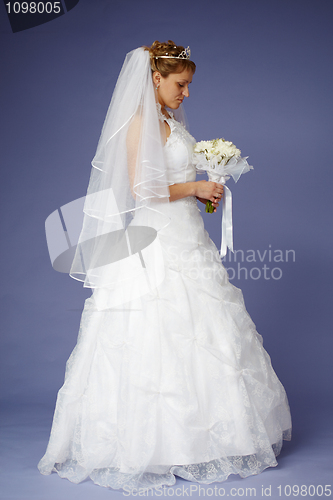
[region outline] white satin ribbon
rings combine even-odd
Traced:
[[[221,257],[225,256],[227,252],[227,248],[233,252],[233,233],[232,210],[232,194],[229,188],[224,184],[223,185],[224,190],[223,197],[223,204],[222,225],[222,229],[221,246],[220,253]]]
[[[207,172],[209,180],[221,184],[224,188],[222,223],[222,233],[220,254],[222,258],[226,255],[228,247],[233,253],[233,234],[232,211],[232,195],[230,190],[224,183],[232,176],[235,182],[237,182],[240,176],[254,168],[248,164],[247,159],[249,157],[233,157],[225,164],[223,160],[219,165],[216,157],[213,157],[208,161],[203,153],[193,154],[193,162],[196,168],[199,173]]]
[[[221,245],[220,254],[222,258],[226,255],[228,247],[233,253],[233,233],[232,210],[232,194],[229,188],[224,183],[230,178],[229,175],[225,175],[221,176],[213,172],[209,171],[208,176],[209,180],[217,183],[223,185],[223,189],[222,206],[223,207],[222,214],[222,218]]]

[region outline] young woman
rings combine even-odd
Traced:
[[[97,484],[118,489],[149,488],[175,484],[177,476],[202,483],[224,481],[231,473],[246,477],[275,465],[284,439],[291,439],[291,420],[286,394],[271,365],[270,359],[262,345],[262,340],[245,308],[241,291],[230,284],[216,247],[205,230],[196,201],[212,200],[215,210],[223,194],[223,187],[216,183],[197,179],[191,160],[195,142],[182,123],[181,102],[187,97],[195,69],[188,50],[169,41],[134,50],[127,55],[114,92],[97,149],[85,204],[85,218],[71,274],[93,290],[92,297],[85,302],[78,342],[67,363],[65,381],[58,394],[50,440],[45,454],[38,466],[41,473],[48,474],[54,471],[76,483],[89,477]]]

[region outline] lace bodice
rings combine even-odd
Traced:
[[[176,183],[191,182],[196,180],[196,172],[195,168],[192,164],[193,147],[196,141],[180,122],[175,119],[172,112],[169,111],[170,118],[167,118],[161,111],[160,105],[157,106],[159,119],[168,123],[171,131],[164,148],[167,166],[167,170],[168,180],[171,184]]]

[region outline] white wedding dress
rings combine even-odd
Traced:
[[[56,471],[59,475],[77,483],[89,477],[97,484],[115,489],[152,488],[175,484],[176,476],[202,483],[224,481],[231,473],[246,477],[278,464],[275,457],[280,453],[283,439],[291,438],[291,419],[286,394],[271,365],[270,358],[262,346],[262,340],[245,308],[241,291],[230,284],[216,247],[205,230],[195,197],[189,197],[165,204],[164,209],[172,222],[158,233],[165,266],[165,274],[159,285],[141,296],[134,296],[124,304],[114,291],[99,298],[96,291],[85,303],[77,344],[67,363],[65,381],[58,395],[50,439],[46,453],[38,465],[40,472],[46,474]],[[170,183],[194,181],[197,175],[191,161],[194,140],[173,117],[168,122],[172,131],[164,147]],[[154,225],[154,212],[142,210],[135,215],[131,225]]]

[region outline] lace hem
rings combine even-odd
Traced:
[[[95,484],[112,489],[130,491],[134,489],[144,491],[152,489],[159,489],[165,486],[173,486],[176,482],[176,476],[192,482],[207,484],[226,481],[231,474],[237,474],[242,478],[258,474],[267,468],[277,466],[276,458],[280,453],[284,440],[291,440],[291,428],[284,431],[279,441],[271,446],[270,450],[263,450],[257,454],[242,456],[223,457],[203,463],[185,465],[155,466],[147,467],[143,472],[133,471],[121,471],[120,467],[110,467],[88,470],[74,460],[68,460],[62,464],[56,463],[52,471],[57,472],[60,477],[69,479],[72,483],[79,483],[89,477]],[[49,472],[40,467],[40,473],[49,475]]]

